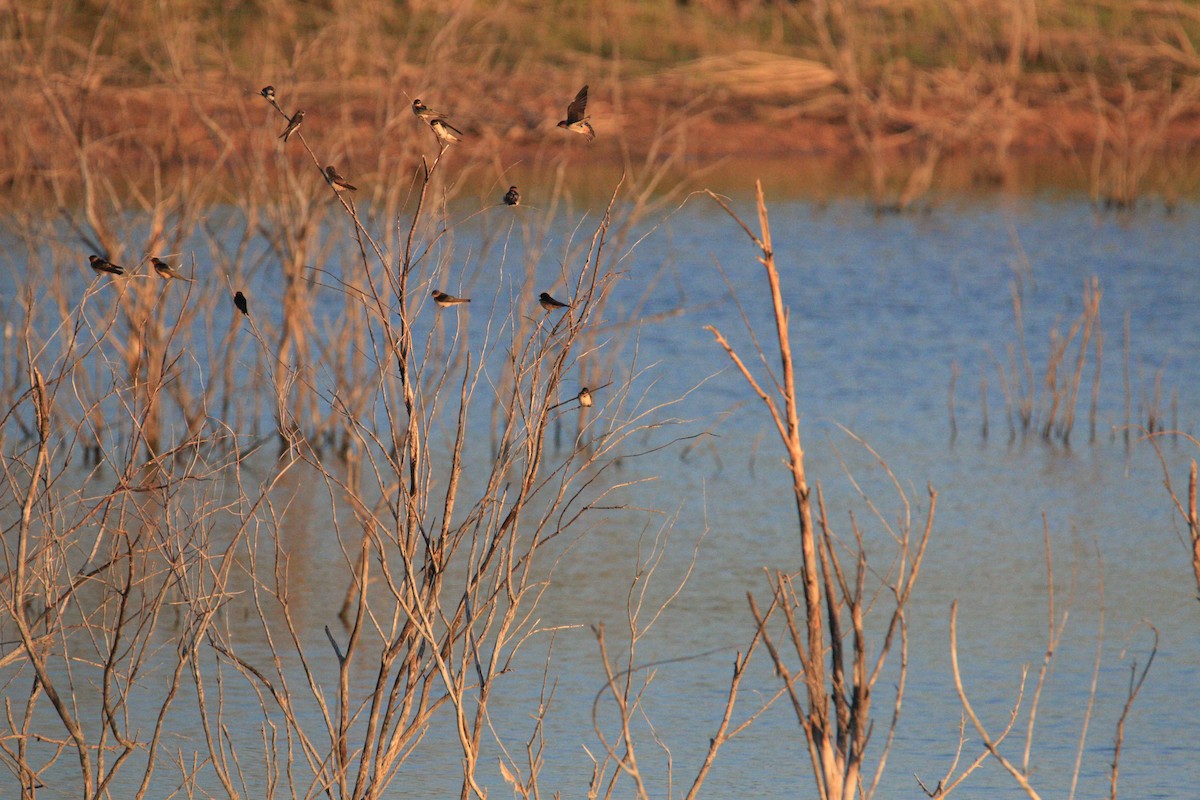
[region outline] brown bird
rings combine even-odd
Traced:
[[[248,305],[247,300],[243,293],[239,290],[235,294],[233,297],[233,301],[236,308],[244,315],[248,317]]]
[[[424,105],[420,99],[414,99],[412,105],[412,112],[419,118],[428,122],[434,119],[445,119],[447,115],[433,110]]]
[[[451,143],[461,142],[462,132],[455,128],[442,118],[434,118],[429,121],[430,126],[434,132],[438,139],[440,145],[443,149]]]
[[[106,273],[113,275],[122,275],[126,273],[123,267],[116,265],[105,259],[93,254],[89,256],[90,267],[98,274]]]
[[[469,298],[463,298],[454,296],[438,290],[433,290],[431,293],[432,298],[438,306],[443,308],[458,304],[468,303],[471,302]]]
[[[286,143],[290,136],[299,126],[304,119],[305,113],[303,110],[298,110],[289,120],[285,130],[278,136]]]
[[[551,296],[546,292],[541,292],[538,299],[541,305],[545,310],[550,311],[561,309],[566,309],[572,307],[568,304],[557,300]]]
[[[588,86],[584,85],[575,98],[568,106],[566,119],[558,122],[557,126],[584,136],[587,142],[591,142],[595,137],[595,133],[586,116],[586,109],[588,98]]]
[[[338,192],[345,190],[356,191],[357,187],[349,183],[337,170],[333,165],[328,165],[325,170],[325,176],[328,183]]]
[[[515,206],[519,205],[521,197],[516,185],[508,187],[509,188],[503,199],[505,204],[511,206]]]
[[[577,398],[581,407],[591,407],[593,404],[593,399],[590,391],[586,386],[581,388]]]
[[[192,279],[185,277],[163,260],[156,257],[151,257],[151,262],[156,273],[161,277],[168,280],[175,279],[192,282]]]

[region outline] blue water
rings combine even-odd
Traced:
[[[1023,665],[1031,665],[1021,720],[1001,751],[1020,762],[1034,682],[1046,647],[1048,580],[1044,531],[1052,546],[1056,615],[1070,614],[1038,707],[1031,757],[1032,783],[1045,796],[1066,796],[1075,760],[1103,614],[1100,672],[1077,795],[1106,793],[1112,740],[1133,662],[1146,663],[1154,624],[1161,637],[1157,660],[1125,726],[1121,797],[1191,797],[1200,781],[1194,742],[1200,740],[1200,613],[1184,531],[1165,489],[1159,456],[1140,430],[1160,374],[1164,424],[1195,436],[1200,415],[1200,230],[1193,209],[1123,218],[1095,215],[1083,202],[1035,199],[962,201],[925,216],[871,217],[856,203],[771,202],[772,233],[787,306],[809,482],[823,491],[832,528],[844,543],[861,527],[875,575],[887,569],[893,552],[889,530],[921,534],[929,504],[927,484],[939,493],[932,537],[909,615],[907,694],[878,797],[919,796],[914,772],[932,788],[953,759],[961,710],[949,667],[950,603],[958,601],[959,654],[970,699],[992,731],[1006,724]],[[623,460],[607,480],[628,484],[604,503],[628,509],[585,514],[581,536],[555,566],[537,615],[543,628],[556,627],[550,676],[558,684],[547,721],[542,795],[584,796],[592,755],[603,754],[592,729],[592,702],[604,685],[592,625],[604,622],[612,653],[627,652],[626,606],[640,551],[667,530],[667,554],[650,582],[649,603],[669,597],[695,559],[684,589],[637,647],[635,664],[654,666],[644,711],[673,758],[673,795],[685,792],[719,719],[735,650],[744,650],[754,631],[745,594],[770,602],[764,570],[795,573],[799,564],[794,505],[777,435],[763,408],[704,326],[718,327],[768,388],[779,369],[769,297],[755,248],[719,208],[698,197],[652,229],[640,222],[615,248],[621,255],[597,351],[582,359],[579,381],[613,380],[613,388],[597,392],[592,434],[645,409],[653,426],[622,446]],[[429,284],[474,297],[470,315],[422,315],[416,341],[462,339],[496,376],[505,357],[504,311],[514,302],[535,318],[537,290],[565,296],[560,260],[573,276],[599,214],[555,221],[544,239],[490,212],[461,227],[431,253]],[[1018,290],[1039,415],[1045,408],[1044,372],[1052,328],[1064,335],[1082,311],[1084,283],[1099,278],[1103,355],[1094,441],[1087,426],[1096,350],[1088,350],[1070,443],[1009,427],[998,369],[1019,341],[1012,297]],[[323,669],[332,669],[322,627],[333,627],[347,577],[324,495],[299,475],[278,489],[300,592],[296,612]],[[705,786],[710,797],[811,797],[812,775],[802,734],[784,698],[722,751]],[[512,753],[525,750],[550,636],[533,637],[493,698],[491,723]],[[455,739],[440,720],[392,785],[396,798],[456,794],[461,772]],[[987,761],[955,794],[969,799],[1025,796],[995,761]],[[345,297],[324,280],[314,294],[322,345],[336,353]],[[199,320],[201,366],[233,319],[223,282]],[[761,648],[739,696],[738,722],[780,687]],[[269,264],[245,272],[254,314],[269,328],[281,293]],[[231,735],[253,742],[262,720],[253,697],[229,675]],[[654,796],[667,796],[667,756],[639,720],[640,760]],[[1183,492],[1196,444],[1177,434],[1157,439],[1176,491]],[[885,740],[897,678],[897,651],[876,688],[874,755]],[[356,251],[343,226],[326,230],[326,275],[351,274]],[[495,767],[495,743],[487,736],[490,793],[508,795]],[[14,270],[4,277],[4,317],[17,319]],[[877,652],[886,594],[869,618],[872,653]],[[256,629],[234,615],[230,628],[253,652]],[[254,369],[256,344],[241,335],[239,364]],[[1126,429],[1124,364],[1128,363],[1134,430]],[[963,764],[981,751],[969,723]],[[468,458],[488,458],[483,434],[468,447]],[[758,362],[741,311],[767,354]],[[609,329],[639,307],[642,324]],[[1064,379],[1078,354],[1078,336],[1066,351]],[[266,460],[252,464],[256,483],[271,473]],[[989,431],[984,436],[982,378],[986,378]],[[735,200],[745,219],[755,219],[750,199]],[[564,415],[564,444],[572,438],[574,414]],[[611,705],[600,704],[611,736]],[[954,421],[948,408],[954,368]],[[203,386],[203,368],[186,374]]]

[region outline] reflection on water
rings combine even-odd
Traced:
[[[1126,447],[1126,363],[1133,425],[1144,421],[1160,374],[1164,408],[1176,397],[1179,429],[1194,434],[1200,414],[1200,272],[1194,268],[1200,233],[1189,214],[1099,219],[1079,204],[1034,201],[965,204],[924,217],[870,218],[856,202],[819,207],[791,201],[771,207],[774,240],[790,311],[810,480],[821,484],[836,532],[849,536],[851,511],[876,551],[887,554],[887,533],[854,487],[859,485],[888,524],[899,525],[905,509],[884,469],[842,427],[862,438],[885,459],[908,497],[913,525],[921,526],[931,483],[940,496],[934,534],[910,616],[908,693],[881,796],[917,796],[913,772],[933,786],[953,758],[960,715],[947,657],[949,605],[958,599],[961,660],[975,706],[994,729],[1005,724],[1023,665],[1039,665],[1045,647],[1048,588],[1042,525],[1050,534],[1059,604],[1074,583],[1069,623],[1043,698],[1033,747],[1034,785],[1050,796],[1068,789],[1091,677],[1101,610],[1105,627],[1097,702],[1084,756],[1080,797],[1104,791],[1111,739],[1133,659],[1144,663],[1149,637],[1134,626],[1146,619],[1161,631],[1162,650],[1127,727],[1120,781],[1131,796],[1186,796],[1200,779],[1190,743],[1200,738],[1200,636],[1188,560],[1155,451],[1143,441]],[[633,442],[613,480],[630,484],[605,505],[657,510],[590,512],[585,536],[556,544],[550,583],[539,608],[540,626],[561,629],[529,642],[493,700],[491,725],[519,748],[530,733],[550,641],[555,695],[547,726],[542,788],[579,796],[591,772],[593,700],[604,683],[591,626],[603,622],[617,649],[639,556],[666,527],[668,554],[651,583],[650,599],[666,598],[696,559],[685,589],[639,647],[638,662],[657,664],[645,711],[672,753],[676,785],[688,784],[718,720],[735,650],[744,648],[753,632],[745,593],[765,597],[764,569],[798,569],[794,511],[777,441],[763,412],[702,326],[715,324],[744,355],[753,352],[729,287],[752,323],[763,326],[771,319],[754,254],[741,234],[716,210],[694,201],[636,248],[613,292],[614,309],[636,307],[651,276],[660,279],[641,312],[649,322],[613,361],[619,371],[657,365],[633,380],[644,407],[684,397],[661,414],[674,422]],[[331,681],[337,666],[322,629],[335,632],[358,535],[350,515],[330,511],[333,490],[299,467],[274,490],[296,603],[294,620],[315,654],[314,670]],[[1089,441],[1087,413],[1096,355],[1089,353],[1070,447],[1011,430],[1000,374],[1019,347],[1011,289],[1019,281],[1025,339],[1039,396],[1051,329],[1065,333],[1081,311],[1084,281],[1095,274],[1103,291],[1100,322],[1104,344],[1095,441]],[[801,732],[782,703],[723,751],[707,784],[710,796],[790,797],[807,793],[811,777]],[[394,785],[396,798],[454,793],[462,776],[452,730],[438,722]],[[224,623],[252,660],[264,632],[249,612],[253,588],[243,576]],[[225,722],[233,739],[254,742],[261,719],[253,693],[230,680]],[[471,283],[475,308],[525,295],[520,275],[482,273]],[[1021,796],[1001,770],[989,763],[961,789],[968,798]],[[1182,487],[1195,447],[1174,436],[1160,441],[1174,482]],[[747,709],[779,686],[762,653],[742,694]],[[875,702],[879,747],[895,681],[884,679]],[[481,314],[461,317],[462,335],[473,345],[489,337]],[[662,781],[665,760],[644,736],[643,768]],[[264,453],[246,463],[247,481],[266,482],[273,468]],[[487,460],[492,444],[483,437],[467,447],[467,459]],[[954,367],[957,438],[951,436],[949,402]],[[539,285],[549,285],[559,266],[539,265]],[[175,734],[185,751],[189,719],[184,713]],[[265,278],[255,288],[264,308],[273,290]],[[491,792],[505,794],[492,754]],[[366,669],[351,678],[366,689],[376,677]],[[985,380],[989,430],[982,436]],[[655,449],[672,438],[698,436],[670,447]],[[614,412],[600,392],[597,413]],[[449,317],[435,335],[451,338]]]

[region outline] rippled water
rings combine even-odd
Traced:
[[[1162,634],[1158,659],[1128,721],[1121,770],[1122,797],[1189,797],[1200,782],[1194,743],[1200,739],[1200,613],[1188,556],[1155,450],[1134,431],[1126,443],[1124,370],[1127,362],[1135,426],[1160,374],[1165,421],[1194,436],[1200,415],[1200,230],[1193,212],[1098,217],[1080,201],[1036,200],[968,201],[921,216],[873,218],[857,204],[771,203],[772,232],[790,317],[809,478],[823,489],[834,530],[849,538],[852,512],[884,570],[889,553],[886,533],[858,492],[851,475],[888,524],[898,525],[905,510],[885,472],[848,430],[885,459],[907,496],[914,528],[923,525],[929,483],[939,492],[932,540],[910,613],[909,672],[902,717],[879,797],[920,796],[913,772],[933,787],[954,757],[960,710],[949,667],[949,604],[958,600],[960,657],[971,699],[992,728],[1003,727],[1024,665],[1039,666],[1045,649],[1047,580],[1043,523],[1052,545],[1060,614],[1078,561],[1068,626],[1042,698],[1032,749],[1033,783],[1046,796],[1066,796],[1078,746],[1103,606],[1104,633],[1095,709],[1083,759],[1079,797],[1106,793],[1112,739],[1133,660],[1144,664],[1150,641],[1143,619]],[[612,300],[615,309],[636,307],[650,280],[659,281],[643,311],[647,323],[616,361],[618,370],[657,364],[634,382],[647,405],[683,398],[662,413],[680,422],[647,437],[645,451],[674,437],[700,436],[624,462],[618,480],[655,476],[622,492],[622,503],[664,512],[594,514],[587,534],[563,558],[539,610],[545,626],[574,626],[554,636],[555,699],[547,725],[543,795],[583,796],[597,745],[591,724],[592,700],[604,685],[591,626],[602,622],[616,644],[639,551],[670,521],[669,556],[652,583],[652,596],[665,597],[695,555],[696,565],[683,592],[639,648],[638,662],[655,666],[646,713],[672,755],[676,789],[687,788],[719,718],[735,650],[744,649],[754,630],[745,593],[767,602],[763,569],[795,571],[799,563],[794,506],[778,440],[761,406],[703,326],[715,325],[748,357],[752,347],[730,288],[772,356],[769,297],[751,244],[720,210],[696,199],[652,232],[626,260]],[[1017,281],[1038,395],[1052,327],[1065,333],[1081,311],[1084,282],[1099,277],[1104,344],[1096,433],[1090,442],[1087,412],[1096,357],[1089,353],[1070,446],[1009,430],[997,368],[1018,341],[1011,294]],[[714,797],[811,797],[812,775],[800,729],[783,701],[720,753],[705,794]],[[295,498],[287,520],[294,575],[307,589],[296,612],[318,646],[340,603],[346,578],[322,501],[298,475],[279,491]],[[518,749],[531,728],[548,636],[530,645],[494,700],[492,723]],[[456,793],[462,771],[449,731],[438,726],[394,782],[392,797],[425,797]],[[999,766],[989,762],[957,792],[960,797],[1023,797]],[[528,294],[519,277],[477,265],[470,286],[478,309],[492,286],[501,298]],[[762,651],[740,698],[746,713],[779,686]],[[252,738],[261,721],[256,702],[233,687],[226,724]],[[1198,449],[1184,438],[1159,440],[1177,490],[1186,486],[1186,466]],[[893,669],[877,686],[875,748],[884,740],[896,677]],[[644,733],[640,761],[663,797],[666,757]],[[273,288],[264,276],[254,294],[268,308]],[[1004,752],[1019,761],[1023,722]],[[984,437],[981,378],[986,378],[989,427]],[[508,796],[497,772],[488,773],[492,794]],[[956,434],[951,430],[950,385],[954,368]],[[559,266],[545,262],[540,277],[551,282]],[[469,250],[470,232],[458,231],[458,249]],[[482,336],[478,313],[468,335]],[[979,752],[973,733],[966,757]]]
[[[924,218],[871,218],[853,204],[819,209],[801,204],[772,206],[773,235],[791,318],[809,473],[826,490],[832,525],[847,537],[850,510],[875,538],[881,530],[847,480],[841,459],[892,524],[902,510],[881,471],[841,427],[864,439],[887,461],[909,496],[917,524],[923,519],[926,481],[940,493],[933,538],[911,615],[910,682],[882,796],[916,796],[915,771],[931,786],[949,765],[957,738],[959,707],[948,667],[949,603],[960,603],[960,650],[970,696],[994,729],[1004,724],[1022,666],[1042,661],[1047,623],[1043,515],[1053,544],[1056,582],[1064,592],[1071,579],[1072,547],[1080,547],[1078,584],[1065,637],[1043,696],[1031,760],[1038,789],[1054,794],[1067,793],[1092,673],[1100,605],[1098,558],[1103,568],[1105,635],[1096,707],[1081,771],[1080,796],[1105,792],[1115,720],[1121,711],[1131,658],[1145,663],[1150,636],[1133,626],[1146,619],[1161,631],[1161,652],[1126,730],[1121,780],[1128,796],[1188,797],[1200,775],[1188,746],[1200,729],[1196,590],[1157,457],[1148,444],[1124,445],[1123,328],[1128,312],[1133,414],[1161,369],[1165,397],[1178,392],[1178,428],[1196,433],[1200,276],[1195,267],[1196,233],[1189,215],[1122,220],[1096,216],[1079,204],[1038,202],[968,204]],[[643,261],[670,260],[689,301],[714,307],[658,326],[650,339],[682,388],[723,370],[689,398],[684,410],[720,437],[660,471],[682,485],[646,493],[685,503],[674,545],[681,560],[698,530],[707,530],[697,571],[677,609],[680,627],[663,634],[662,656],[703,652],[723,640],[732,649],[748,640],[746,590],[765,598],[761,567],[796,569],[795,522],[778,445],[760,407],[701,326],[715,323],[744,349],[749,346],[712,260],[719,259],[763,342],[770,339],[769,302],[749,245],[733,231],[714,244],[713,229],[729,229],[718,214],[698,209],[641,252]],[[1040,382],[1051,327],[1065,331],[1080,312],[1084,280],[1098,275],[1105,342],[1095,441],[1089,443],[1085,397],[1070,448],[1008,433],[994,361],[1017,341],[1010,287],[1020,272],[1026,340]],[[764,724],[730,749],[709,786],[715,796],[792,797],[812,780],[799,730],[781,705]],[[730,665],[728,652],[660,669],[677,694],[653,706],[682,767],[687,752],[702,754]],[[968,797],[1022,796],[997,766],[989,764],[958,791]],[[1196,448],[1170,438],[1162,446],[1178,489]],[[988,377],[990,436],[981,436],[980,372]],[[957,364],[956,438],[951,436],[948,402],[952,364]],[[562,592],[563,618],[590,621],[590,601],[580,609]],[[875,705],[881,716],[890,704],[887,678]],[[578,569],[581,583],[594,573],[599,553]],[[1089,357],[1082,394],[1088,395],[1094,361]],[[663,305],[680,302],[679,294],[664,292]]]

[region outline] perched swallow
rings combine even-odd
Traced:
[[[193,280],[184,276],[166,262],[156,257],[151,257],[151,262],[156,273],[161,277],[168,280],[175,279],[191,282]]]
[[[93,254],[89,256],[89,260],[91,267],[97,274],[104,273],[115,275],[122,275],[126,273],[123,267],[116,265],[105,259]]]
[[[505,203],[510,206],[517,206],[520,202],[520,194],[517,187],[515,185],[509,187],[509,188],[503,199]]]
[[[290,119],[284,131],[279,135],[286,143],[290,135],[299,127],[306,113],[302,110],[298,110]]]
[[[542,292],[539,296],[538,301],[545,310],[550,311],[560,309],[571,308],[569,304],[558,301],[546,292]]]
[[[581,388],[580,392],[578,393],[577,398],[581,407],[591,407],[593,404],[593,399],[590,391],[586,386]]]
[[[420,99],[414,99],[412,105],[412,112],[420,119],[430,122],[435,119],[446,119],[446,115],[429,108],[422,103]]]
[[[442,118],[434,118],[429,121],[429,125],[433,130],[443,148],[452,143],[461,141],[462,132],[452,126]]]
[[[260,94],[271,103],[275,104],[276,100],[275,95],[275,88],[271,85],[267,85],[261,89]]]
[[[566,119],[559,122],[556,126],[583,135],[589,143],[594,139],[595,133],[586,116],[586,109],[588,97],[588,86],[584,85],[575,98],[568,106]]]
[[[244,315],[248,317],[248,308],[247,299],[241,291],[237,291],[233,297],[233,301],[236,308]]]
[[[471,302],[469,298],[463,298],[454,296],[438,290],[433,290],[431,293],[432,298],[438,306],[443,308],[458,304],[468,303]]]
[[[341,175],[333,165],[328,165],[325,170],[325,176],[328,183],[338,192],[345,190],[356,191],[357,187],[351,184]]]

